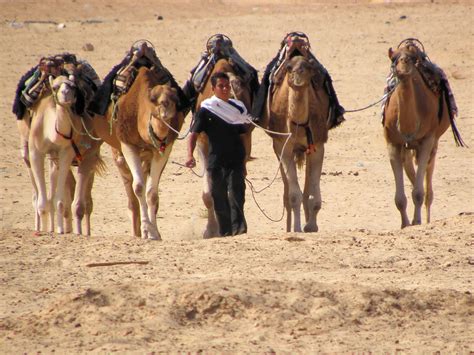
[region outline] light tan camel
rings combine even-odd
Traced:
[[[157,228],[156,217],[159,205],[158,186],[162,172],[167,162],[177,135],[184,121],[184,115],[176,109],[178,98],[176,89],[171,87],[169,83],[159,84],[160,79],[155,72],[145,67],[141,67],[134,82],[127,93],[121,96],[117,103],[117,113],[115,118],[113,103],[104,117],[98,116],[94,117],[93,123],[98,135],[114,149],[114,159],[121,175],[126,189],[132,218],[132,226],[134,235],[144,238],[160,240],[161,236]]]
[[[419,48],[410,44],[394,51],[391,47],[388,54],[393,63],[392,70],[398,82],[384,109],[384,133],[388,148],[389,157],[395,180],[396,189],[395,194],[395,203],[401,215],[401,228],[409,226],[410,222],[407,213],[407,200],[404,190],[403,173],[404,169],[412,184],[412,196],[415,208],[412,224],[421,224],[421,207],[424,201],[426,209],[426,221],[430,223],[430,208],[433,201],[433,190],[432,181],[439,138],[447,130],[451,123],[456,138],[457,131],[454,125],[454,118],[450,116],[446,98],[443,92],[436,93],[428,87],[416,66]],[[417,165],[416,171],[414,165],[414,159]],[[425,179],[425,189],[422,183]]]
[[[105,164],[100,155],[100,147],[104,141],[93,138],[95,134],[89,118],[82,116],[82,123],[86,130],[82,130],[81,124],[75,126],[77,131],[81,130],[80,137],[76,135],[75,139],[79,139],[75,143],[80,154],[81,159],[78,163],[77,174],[77,182],[70,168],[66,180],[66,191],[64,199],[64,232],[68,233],[72,232],[72,218],[74,215],[76,234],[89,236],[91,233],[91,225],[90,220],[93,208],[92,191],[93,184],[96,173],[102,173],[105,169]],[[36,206],[38,195],[38,188],[35,182],[30,162],[28,144],[32,117],[38,104],[30,110],[27,110],[21,120],[17,120],[17,125],[20,135],[20,146],[21,156],[28,170],[31,180],[33,188],[33,206],[36,212]],[[52,202],[52,194],[55,190],[58,173],[58,158],[55,150],[50,152],[50,186],[48,200]],[[76,76],[81,75],[81,65],[74,70]],[[47,86],[44,90],[43,96],[47,97],[51,92]],[[39,223],[39,216],[36,214],[35,220]],[[50,219],[50,230],[54,229]],[[83,221],[85,229],[83,231]]]
[[[215,215],[214,206],[211,194],[211,178],[207,170],[208,164],[209,144],[207,136],[203,133],[200,133],[197,143],[197,149],[203,168],[203,188],[202,199],[208,211],[208,220],[206,228],[203,234],[204,239],[214,236],[219,235],[219,226]],[[250,113],[252,98],[250,87],[244,83],[242,79],[237,76],[231,64],[227,59],[219,59],[215,65],[212,72],[209,76],[209,78],[215,73],[220,72],[226,72],[229,76],[233,97],[243,102]],[[196,106],[196,111],[198,110],[202,101],[213,95],[211,81],[208,79],[202,91],[198,96]],[[251,151],[251,133],[254,127],[250,125],[247,132],[244,136],[244,145],[246,152],[245,165],[249,159]]]
[[[287,137],[280,135],[272,135],[274,152],[281,163],[280,169],[284,185],[284,193],[283,200],[287,215],[286,231],[291,231],[292,223],[292,213],[294,218],[293,231],[301,233],[301,224],[300,211],[302,202],[306,219],[305,232],[318,232],[317,215],[321,207],[320,179],[321,175],[324,155],[324,144],[328,138],[328,132],[327,121],[329,113],[329,98],[323,87],[323,74],[316,61],[306,59],[302,56],[295,56],[287,64],[282,74],[283,79],[276,84],[270,94],[263,118],[262,125],[270,130],[283,133],[290,132],[291,136],[285,146]],[[297,164],[301,166],[306,155],[306,166],[304,190],[302,194],[298,181]]]
[[[76,101],[76,91],[73,77],[59,76],[55,79],[49,78],[49,82],[45,87],[43,95],[31,109],[31,121],[28,133],[28,160],[30,164],[33,187],[36,192],[34,199],[36,217],[35,222],[35,231],[46,231],[49,217],[49,231],[54,232],[54,211],[57,211],[57,233],[71,232],[70,217],[70,208],[72,196],[70,188],[66,186],[70,167],[75,154],[72,144],[73,140],[78,141],[78,137],[74,134],[72,125],[80,126],[80,117],[73,113],[71,107]],[[50,173],[51,183],[49,197],[46,192],[44,161],[47,154],[57,161],[57,166],[51,166]],[[65,217],[67,222],[65,228],[64,223]],[[24,126],[21,132],[25,134]]]

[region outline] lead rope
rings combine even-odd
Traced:
[[[349,110],[344,110],[345,113],[350,113],[362,111],[374,106],[379,103],[383,101],[392,94],[395,89],[398,85],[399,82],[397,81],[393,87],[386,93],[382,96],[382,98],[375,102],[364,107],[359,109]]]

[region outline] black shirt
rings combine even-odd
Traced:
[[[241,140],[240,135],[246,132],[246,127],[242,124],[229,124],[210,111],[201,107],[194,117],[194,122],[191,128],[191,132],[200,133],[205,132],[209,139],[209,154],[208,169],[212,169],[218,167],[229,167],[243,164],[245,157],[245,149]],[[232,105],[240,110],[242,109],[236,105]]]

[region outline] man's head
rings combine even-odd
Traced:
[[[226,73],[222,72],[217,72],[211,76],[211,81],[212,89],[214,93],[214,95],[222,100],[227,101],[228,101],[231,95],[231,91],[230,80],[229,76]]]

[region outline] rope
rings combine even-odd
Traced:
[[[198,177],[202,178],[203,176],[204,178],[204,169],[200,176],[199,174],[195,172],[193,168],[189,168],[185,165],[181,163],[175,161],[171,161],[172,164],[175,164],[181,167],[187,168],[191,170],[192,173]]]
[[[86,133],[89,137],[90,138],[93,140],[98,141],[102,141],[102,139],[98,137],[94,137],[87,128],[85,123],[84,121],[84,117],[81,116],[81,122],[84,129]],[[91,119],[93,119],[92,117]]]
[[[397,83],[393,88],[383,95],[381,99],[371,104],[359,109],[349,110],[345,110],[345,113],[350,113],[362,111],[374,106],[379,103],[386,99],[387,97],[391,95],[397,86],[398,85],[398,81]]]
[[[118,106],[117,103],[118,98],[116,95],[112,94],[111,96],[111,100],[113,107],[111,118],[109,122],[109,135],[112,135],[112,130],[113,122],[116,121],[117,117]]]
[[[255,193],[259,193],[257,192],[255,192],[255,190],[251,181],[246,178],[245,179],[245,180],[248,184],[250,188],[252,195],[252,197],[257,207],[264,216],[269,220],[273,222],[279,222],[283,219],[285,210],[285,209],[283,206],[281,217],[278,219],[274,219],[267,215],[266,213],[256,200]]]
[[[179,136],[180,132],[175,129],[169,124],[160,116],[157,117],[163,122],[161,123],[163,123],[172,131],[177,134],[176,140],[182,140],[186,138],[189,135],[190,131],[190,127],[188,130],[184,135],[185,136]],[[154,117],[156,117],[155,115]]]

